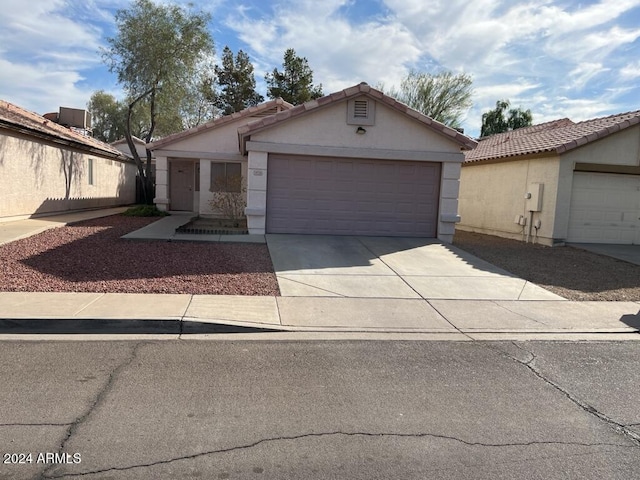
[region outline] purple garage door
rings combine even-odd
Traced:
[[[440,175],[440,163],[393,161],[324,157],[270,155],[268,162],[267,208],[267,233],[327,234],[340,235],[401,236],[436,237]]]

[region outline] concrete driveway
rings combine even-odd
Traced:
[[[277,235],[269,234],[266,238],[282,296],[289,297],[339,297],[364,298],[431,299],[490,300],[562,300],[562,298],[548,291],[450,245],[443,244],[433,239],[377,237],[301,235]]]
[[[601,244],[571,243],[568,245],[590,251],[595,253],[612,257],[621,260],[640,265],[640,245]]]

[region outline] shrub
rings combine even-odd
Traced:
[[[168,213],[160,210],[154,205],[137,205],[128,209],[124,212],[122,214],[126,216],[141,217],[146,217],[165,216],[169,215]]]
[[[246,206],[246,188],[242,175],[234,175],[227,177],[220,177],[215,180],[212,186],[214,191],[213,196],[209,203],[212,209],[217,211],[236,226],[239,224],[239,220],[245,217],[244,211]]]

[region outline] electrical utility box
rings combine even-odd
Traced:
[[[544,185],[543,183],[533,183],[528,186],[528,191],[525,195],[526,201],[526,210],[530,212],[540,212],[542,208],[543,189]]]

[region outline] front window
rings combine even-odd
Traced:
[[[215,192],[221,192],[240,193],[242,190],[241,163],[217,163],[211,162],[211,184],[210,191]]]

